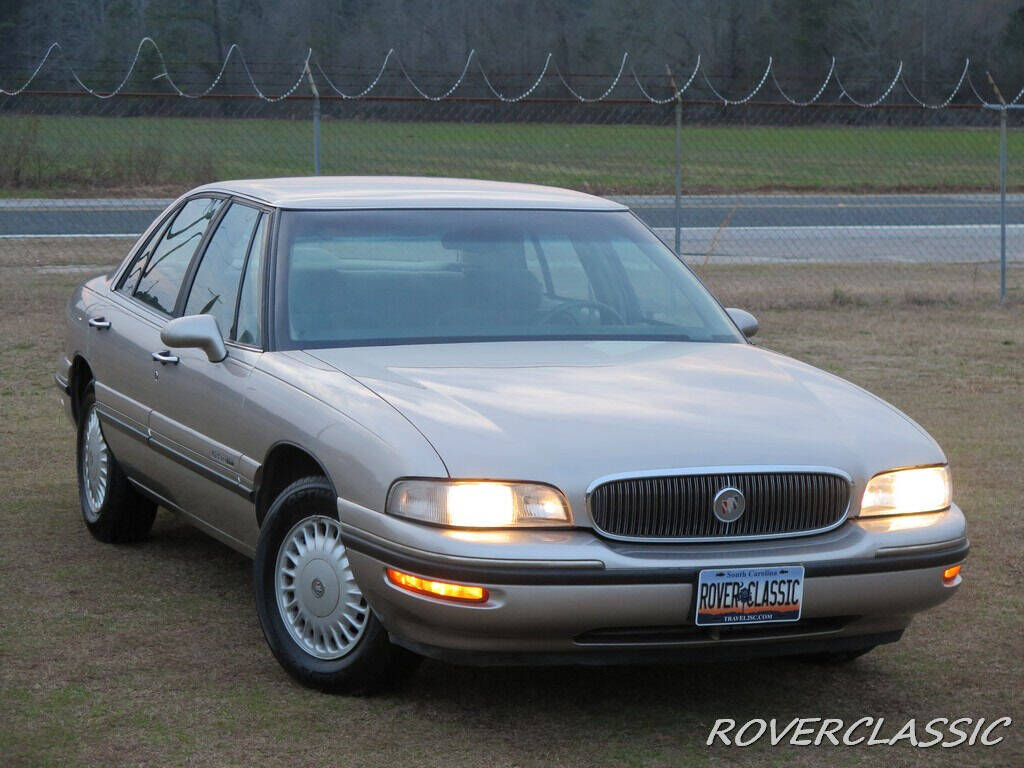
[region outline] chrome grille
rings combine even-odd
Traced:
[[[685,475],[647,476],[610,480],[599,485],[589,494],[590,511],[595,527],[609,536],[632,539],[677,540],[741,539],[804,534],[834,527],[844,520],[849,505],[850,484],[847,478],[835,473],[813,471],[759,471]],[[715,517],[712,505],[715,496],[721,489],[732,486],[742,491],[746,502],[745,512],[732,523],[723,523]]]

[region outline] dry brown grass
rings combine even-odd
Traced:
[[[37,238],[0,241],[0,269],[27,267],[56,266],[109,267],[121,262],[135,241],[131,238],[71,238],[41,237]]]
[[[954,468],[956,499],[969,515],[973,550],[958,598],[918,619],[898,645],[885,647],[844,668],[825,668],[787,661],[670,669],[479,670],[429,663],[399,692],[373,699],[330,698],[298,687],[285,676],[267,651],[255,618],[247,560],[161,512],[149,543],[111,547],[92,541],[80,521],[73,476],[72,431],[59,412],[51,380],[63,303],[81,274],[40,274],[26,265],[0,273],[0,456],[0,765],[192,765],[571,766],[792,765],[1022,765],[1024,737],[1021,732],[1024,641],[1021,553],[1024,487],[1024,307],[997,308],[984,301],[932,304],[808,301],[802,309],[763,309],[760,342],[836,372],[896,403],[930,430],[946,448]],[[860,717],[866,714],[897,724],[939,716],[1013,716],[1016,722],[1002,745],[988,749],[838,748],[706,748],[703,741],[716,717]],[[750,292],[722,297],[763,307],[778,305],[737,274],[732,285]]]
[[[847,263],[796,264],[770,263],[742,265],[712,265],[695,269],[716,294],[732,305],[756,310],[773,309],[819,309],[840,306],[927,306],[945,304],[984,305],[999,297],[999,272],[996,264],[886,263],[851,264]],[[1008,301],[1012,304],[1024,300],[1024,271],[1012,265],[1008,275]]]

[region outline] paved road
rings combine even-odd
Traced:
[[[684,197],[682,207],[682,220],[685,227],[717,228],[725,222],[728,227],[800,227],[996,225],[999,221],[998,195],[710,195]],[[69,199],[65,200],[0,200],[0,235],[134,234],[139,232],[171,201],[159,199]],[[651,227],[674,227],[674,199],[666,196],[622,196],[615,198],[632,207]],[[1024,224],[1024,194],[1008,195],[1008,223]]]
[[[138,235],[172,200],[154,199],[1,199],[0,204],[0,238],[12,239],[39,236]]]
[[[973,195],[771,195],[695,196],[682,198],[682,222],[685,227],[719,227],[726,221],[728,227],[787,227],[920,226],[981,225],[999,223],[999,195]],[[674,199],[669,197],[630,196],[615,198],[634,208],[651,227],[674,227]],[[1024,194],[1008,195],[1007,204],[1007,223],[1024,224]]]
[[[994,195],[717,195],[685,197],[682,205],[683,253],[696,258],[710,257],[718,261],[861,261],[884,260],[913,261],[989,261],[998,258],[998,197]],[[0,241],[48,237],[131,236],[141,231],[170,201],[153,199],[88,199],[84,200],[0,200]],[[619,198],[669,242],[673,240],[674,206],[673,197],[625,196]],[[1007,196],[1008,252],[1011,262],[1024,259],[1024,194]]]

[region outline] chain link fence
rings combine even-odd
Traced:
[[[277,70],[222,67],[214,90],[200,98],[185,98],[186,86],[167,87],[166,70],[140,73],[109,98],[65,77],[37,78],[24,90],[0,94],[0,266],[81,272],[119,262],[132,240],[169,200],[192,186],[220,179],[320,174],[444,175],[552,184],[623,200],[700,274],[724,302],[754,308],[1001,300],[1001,215],[1005,213],[1006,301],[1017,302],[1024,294],[1024,115],[1012,108],[1001,112],[1006,120],[1006,207],[1000,205],[1000,110],[984,106],[967,91],[967,66],[953,97],[936,109],[921,105],[897,75],[891,84],[808,78],[783,90],[770,67],[749,99],[726,96],[751,87],[688,72],[677,80],[663,73],[639,76],[624,64],[617,74],[563,76],[547,62],[539,77],[466,69],[460,73],[409,72],[399,64],[362,72],[326,73],[307,57],[299,76]],[[885,95],[870,107],[858,106],[854,93]],[[817,93],[811,104],[800,104],[788,89]],[[4,82],[18,81],[18,72],[0,70]],[[111,73],[86,72],[99,80],[117,80]],[[365,86],[343,92],[339,79]]]

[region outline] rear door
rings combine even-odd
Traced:
[[[169,215],[137,252],[110,290],[103,294],[95,294],[86,309],[89,316],[90,335],[87,354],[96,381],[95,389],[105,436],[119,462],[130,476],[173,504],[175,495],[159,462],[154,464],[148,444],[148,421],[163,366],[152,358],[153,353],[162,349],[160,331],[173,314],[189,267],[210,225],[223,207],[224,199],[204,196],[186,200]]]
[[[247,422],[243,410],[250,374],[262,351],[263,332],[261,312],[264,256],[270,212],[245,202],[233,201],[221,217],[187,279],[177,315],[210,314],[216,319],[229,353],[222,362],[212,363],[201,349],[165,350],[177,363],[166,364],[156,385],[157,394],[149,418],[152,448],[176,463],[176,492],[180,505],[193,517],[242,548],[252,548],[257,532],[251,496],[259,458],[246,454],[246,447],[259,444],[257,425]]]

